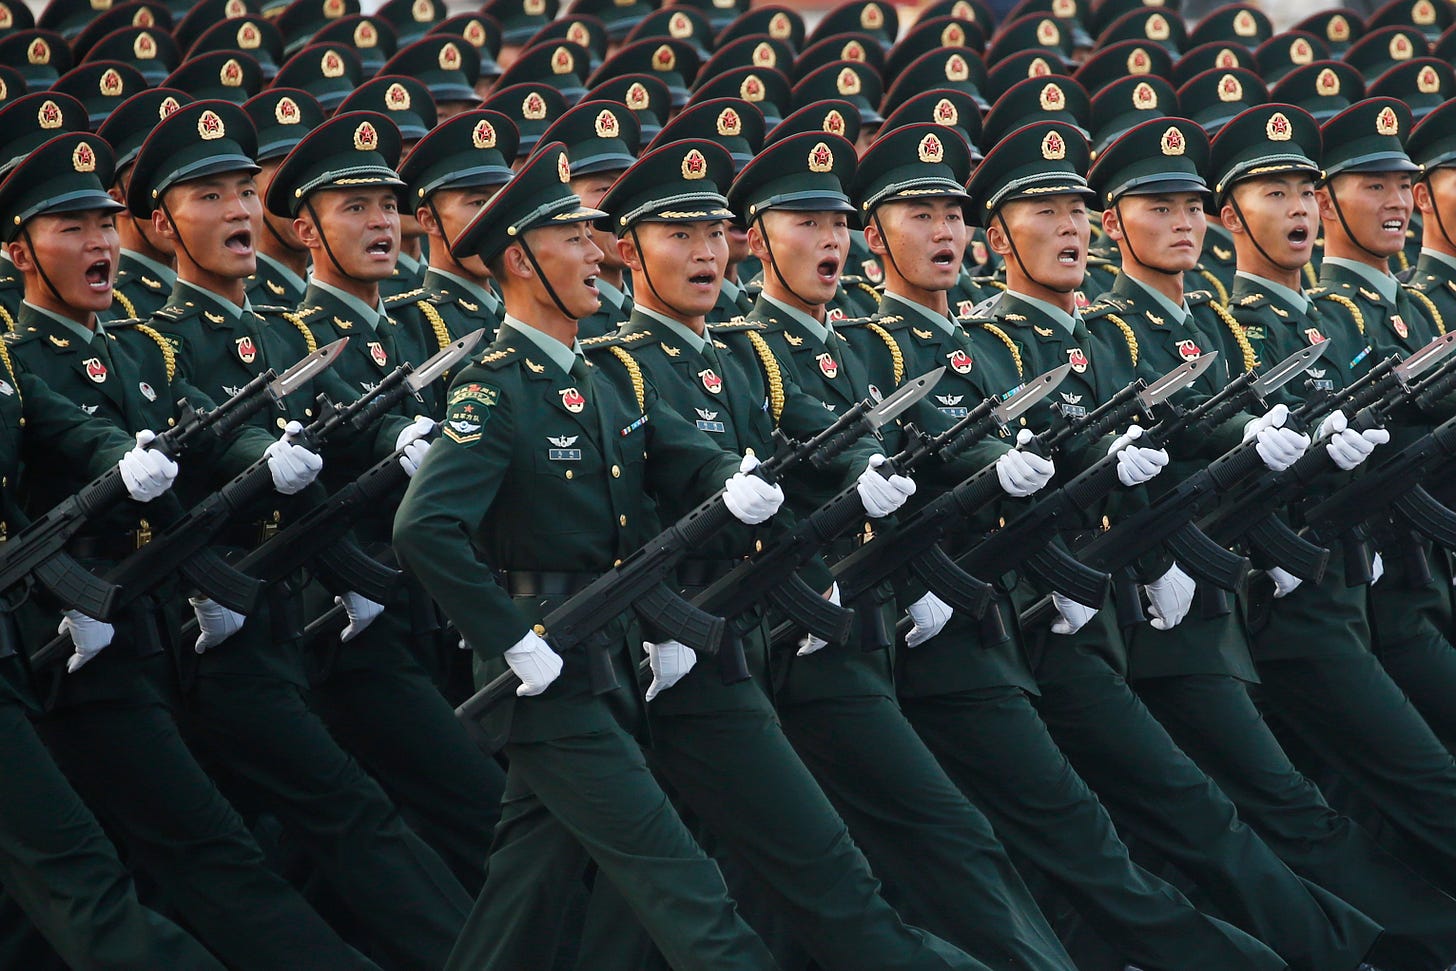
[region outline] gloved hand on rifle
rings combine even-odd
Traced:
[[[94,619],[71,608],[63,612],[64,616],[57,629],[57,634],[69,634],[74,650],[72,657],[68,660],[66,668],[68,673],[74,673],[95,657],[112,642],[114,634],[113,625]]]
[[[658,694],[672,687],[692,670],[697,660],[696,651],[675,640],[669,640],[659,643],[643,642],[643,648],[647,655],[653,679],[645,695],[645,701],[651,703]]]
[[[1316,433],[1317,438],[1331,437],[1325,448],[1333,462],[1343,471],[1350,471],[1362,464],[1374,450],[1377,445],[1389,442],[1390,434],[1385,428],[1378,428],[1356,431],[1348,427],[1348,420],[1341,410],[1336,409],[1323,419]]]
[[[1055,476],[1055,466],[1052,459],[1019,449],[1011,449],[997,459],[996,468],[998,480],[1003,490],[1012,497],[1021,498],[1031,495],[1043,488]],[[1030,429],[1022,428],[1017,435],[1017,446],[1024,446],[1034,438]]]
[[[533,630],[527,632],[517,643],[504,652],[504,657],[511,669],[522,681],[516,692],[521,698],[541,694],[560,675],[563,663],[561,658],[542,637]]]
[[[1117,474],[1120,482],[1125,486],[1131,487],[1143,484],[1155,477],[1169,462],[1167,450],[1148,448],[1135,443],[1144,435],[1140,425],[1131,425],[1125,433],[1117,438],[1108,449],[1108,455],[1117,455]]]
[[[324,463],[322,457],[302,446],[293,443],[292,438],[303,431],[303,425],[296,421],[289,421],[281,438],[269,446],[265,451],[275,490],[282,495],[294,495],[315,480]]]
[[[414,476],[432,445],[432,441],[425,437],[432,433],[436,426],[434,420],[424,416],[417,416],[412,423],[401,431],[395,443],[395,450],[404,449],[399,461],[401,466],[410,478]]]
[[[1291,593],[1303,583],[1302,579],[1278,567],[1271,566],[1266,572],[1275,585],[1274,598],[1281,598]]]
[[[170,488],[178,472],[178,465],[160,451],[146,448],[157,436],[150,430],[141,430],[135,434],[136,446],[125,453],[118,462],[118,467],[130,498],[138,502],[148,502],[160,496]]]
[[[760,464],[756,455],[745,455],[741,462],[738,471],[724,483],[724,502],[731,514],[741,522],[748,525],[757,525],[772,517],[778,510],[784,500],[782,489],[775,483],[770,483],[761,477],[748,474]]]
[[[1150,602],[1151,626],[1159,630],[1168,630],[1178,625],[1186,616],[1191,606],[1197,584],[1175,562],[1162,576],[1144,586]]]
[[[886,476],[877,470],[888,460],[883,454],[876,453],[870,457],[866,467],[857,480],[857,490],[867,515],[871,518],[881,518],[897,510],[916,490],[916,484],[910,477],[896,473]]]
[[[1256,451],[1269,470],[1278,472],[1287,469],[1303,454],[1310,444],[1309,436],[1284,426],[1288,416],[1288,406],[1280,402],[1262,416],[1250,420],[1244,427],[1242,440],[1246,443],[1252,439],[1256,441]]]
[[[246,617],[208,598],[188,598],[198,621],[200,634],[194,646],[195,652],[200,655],[223,642],[237,632],[245,622]]]
[[[907,647],[913,648],[938,635],[944,628],[953,615],[953,608],[942,600],[932,592],[928,592],[907,608],[907,613],[913,624],[906,637]]]
[[[340,596],[335,596],[334,602],[343,607],[349,622],[340,635],[340,643],[345,643],[362,632],[384,611],[385,607],[351,590]]]
[[[1097,608],[1088,607],[1059,593],[1053,592],[1052,599],[1059,616],[1052,624],[1051,632],[1062,635],[1070,635],[1075,633],[1087,624],[1098,612]]]

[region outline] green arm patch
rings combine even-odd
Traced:
[[[457,387],[450,393],[445,419],[442,426],[442,434],[461,445],[470,445],[480,440],[491,409],[499,401],[499,390],[493,386],[472,382]]]

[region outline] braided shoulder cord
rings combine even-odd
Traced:
[[[1019,350],[1014,342],[1006,332],[993,323],[983,322],[980,326],[1003,342],[1011,353],[1019,378],[1024,378],[1024,371],[1023,362]]]
[[[627,372],[632,385],[634,396],[640,412],[645,412],[645,388],[643,376],[639,365],[623,347],[613,346],[608,348],[611,354],[619,360]]]
[[[892,335],[881,326],[870,321],[865,326],[878,336],[886,346],[892,359],[894,383],[897,388],[904,379],[904,358],[900,347]]]
[[[20,385],[18,375],[10,357],[6,340],[0,340],[0,361],[9,375],[18,400],[22,400]],[[23,417],[20,422],[24,423]]]
[[[140,319],[139,315],[134,303],[119,289],[114,289],[113,294],[114,300],[120,303],[128,318]],[[9,321],[9,315],[6,314],[7,322],[10,324],[12,331],[14,328],[13,322]]]
[[[1439,335],[1444,335],[1446,331],[1443,318],[1436,305],[1426,294],[1418,289],[1406,285],[1405,289],[1419,300],[1425,307],[1437,329]]]
[[[1320,294],[1319,299],[1325,299],[1335,302],[1345,308],[1351,315],[1360,334],[1364,335],[1366,330],[1363,315],[1353,300],[1335,293]]]
[[[760,362],[765,375],[769,400],[770,411],[775,427],[779,424],[785,402],[785,396],[782,376],[777,359],[765,340],[754,331],[747,331],[746,336]]]
[[[1104,317],[1118,327],[1127,343],[1130,353],[1133,366],[1137,364],[1139,356],[1139,346],[1133,330],[1122,318],[1109,312]]]
[[[1255,352],[1242,326],[1223,305],[1215,301],[1210,301],[1210,305],[1216,314],[1231,334],[1243,358],[1244,369],[1247,371],[1255,369],[1259,363]]]
[[[137,324],[133,329],[153,340],[158,346],[162,353],[169,382],[175,377],[176,367],[175,353],[171,345],[162,334],[145,324]]]
[[[1218,303],[1228,304],[1229,299],[1229,294],[1226,288],[1216,275],[1207,269],[1201,267],[1196,271],[1209,282],[1214,291],[1218,296]]]
[[[317,350],[317,344],[311,330],[299,314],[292,312],[285,312],[281,315],[302,334],[306,342],[308,352],[312,353]]]
[[[440,351],[444,350],[452,343],[448,328],[437,308],[427,300],[421,300],[417,304],[431,326]]]

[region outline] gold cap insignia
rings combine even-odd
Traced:
[[[539,93],[532,92],[523,100],[522,111],[523,119],[534,121],[543,120],[547,114],[547,105],[544,99]]]
[[[54,101],[46,100],[39,108],[37,117],[39,126],[45,130],[51,130],[61,127],[63,119],[62,111]]]
[[[205,141],[215,140],[224,137],[226,133],[225,125],[221,117],[209,109],[201,113],[197,122],[197,130],[200,138]]]
[[[1319,95],[1327,97],[1338,95],[1341,89],[1341,84],[1338,74],[1331,69],[1325,67],[1316,77],[1316,90]]]
[[[228,0],[224,7],[224,19],[235,19],[247,15],[249,12],[247,5],[243,0]]]
[[[1243,90],[1242,85],[1238,77],[1232,74],[1225,74],[1220,81],[1217,90],[1219,101],[1227,103],[1239,101],[1243,99]]]
[[[121,75],[115,69],[107,68],[99,79],[99,93],[106,97],[118,97],[123,93],[125,85]]]
[[[142,7],[135,14],[132,21],[132,26],[149,28],[155,26],[155,18],[150,8]]]
[[[1149,40],[1161,41],[1169,39],[1171,35],[1171,27],[1166,17],[1160,13],[1148,17],[1145,26],[1145,35]]]
[[[1238,55],[1230,48],[1223,48],[1218,51],[1216,55],[1214,64],[1215,68],[1224,69],[1236,68],[1240,66]]]
[[[229,58],[223,65],[219,73],[220,83],[226,87],[240,87],[243,83],[243,70],[241,64],[235,59]]]
[[[676,11],[669,19],[668,28],[669,36],[678,39],[686,39],[693,36],[693,23],[685,14]]]
[[[650,95],[644,86],[639,82],[634,82],[629,88],[626,94],[626,104],[632,110],[636,111],[647,110],[650,106]]]
[[[858,73],[851,68],[845,67],[840,71],[836,81],[838,93],[847,96],[852,96],[861,92],[861,83]]]
[[[1258,25],[1252,14],[1247,10],[1239,10],[1235,15],[1231,26],[1236,36],[1248,38],[1256,36],[1258,32]]]
[[[1391,107],[1387,105],[1376,116],[1376,133],[1383,136],[1393,136],[1399,134],[1399,123],[1397,115]]]
[[[14,26],[14,15],[8,5],[0,4],[0,29],[8,29]]]
[[[720,136],[737,136],[742,133],[741,118],[734,108],[729,107],[723,109],[717,118],[716,129]]]
[[[475,148],[483,150],[495,148],[497,138],[495,130],[488,120],[483,119],[478,121],[472,130],[472,143]]]
[[[1044,58],[1036,57],[1028,64],[1027,77],[1042,77],[1052,75],[1052,70],[1050,65]]]
[[[325,0],[322,9],[323,14],[326,19],[337,19],[343,16],[345,12],[345,4],[344,0]]]
[[[353,141],[354,146],[357,151],[372,151],[378,148],[379,140],[379,133],[370,121],[363,121],[354,130]]]
[[[820,174],[833,172],[834,155],[828,145],[823,142],[818,142],[810,151],[807,158],[808,170],[813,173]]]
[[[111,5],[111,0],[90,0],[90,6],[95,11],[104,11],[110,9]]]
[[[942,30],[941,37],[941,46],[948,47],[963,47],[967,45],[965,30],[957,23],[951,23]]]
[[[330,50],[325,52],[321,61],[321,73],[324,78],[331,79],[341,77],[345,74],[345,61],[336,51]]]
[[[438,56],[438,62],[441,69],[452,72],[460,70],[463,60],[461,50],[451,41],[440,48]]]
[[[842,60],[861,62],[866,61],[868,56],[862,44],[857,40],[851,40],[844,45],[841,51],[840,58]]]
[[[142,32],[136,36],[133,47],[135,56],[139,59],[155,59],[157,52],[157,45],[155,39],[150,32]]]
[[[792,35],[792,25],[788,16],[781,12],[777,12],[770,19],[768,25],[768,32],[770,37],[779,40],[789,39]]]
[[[691,181],[703,179],[707,173],[707,166],[706,159],[698,149],[693,148],[684,157],[681,164],[681,169],[684,179]]]
[[[1327,37],[1331,40],[1337,42],[1344,42],[1350,38],[1351,30],[1349,23],[1343,15],[1334,15],[1327,24]]]
[[[740,86],[740,94],[743,100],[755,103],[763,101],[765,97],[764,85],[756,75],[748,75]]]
[[[236,39],[240,50],[255,50],[261,46],[261,33],[255,23],[246,22],[237,30]]]
[[[843,136],[846,129],[846,120],[838,110],[832,109],[825,115],[821,129],[829,133]]]
[[[1041,152],[1044,159],[1049,161],[1062,160],[1066,158],[1066,142],[1058,131],[1053,130],[1047,133],[1042,140],[1041,147]]]
[[[566,152],[558,153],[557,164],[557,172],[559,180],[564,184],[569,183],[571,176],[570,164]]]
[[[1418,26],[1429,26],[1435,23],[1437,15],[1435,8],[1429,0],[1419,0],[1412,7],[1411,15],[1413,23]]]
[[[480,20],[471,19],[463,26],[462,37],[473,46],[479,48],[485,46],[488,38],[484,26]]]
[[[525,14],[529,16],[540,16],[544,14],[546,10],[546,5],[545,0],[523,0],[522,9]]]
[[[1169,127],[1163,134],[1160,141],[1160,148],[1164,156],[1181,156],[1185,154],[1187,145],[1183,132],[1176,127]]]
[[[1151,58],[1145,49],[1138,47],[1131,52],[1127,59],[1127,69],[1130,74],[1145,74],[1151,72]]]
[[[1417,77],[1417,87],[1421,94],[1434,94],[1440,91],[1440,77],[1433,67],[1427,65],[1422,67]]]
[[[603,109],[595,118],[594,127],[597,137],[605,139],[616,138],[620,136],[620,124],[616,115],[611,110]]]
[[[767,68],[774,68],[777,64],[777,54],[772,45],[764,42],[756,45],[752,53],[751,61],[756,66]]]
[[[944,150],[942,141],[933,133],[928,133],[920,140],[917,151],[919,159],[922,163],[929,164],[941,163],[944,159]]]
[[[661,45],[654,53],[652,60],[653,70],[660,72],[670,72],[676,68],[676,54],[669,45]]]
[[[1042,110],[1047,112],[1060,111],[1064,109],[1066,105],[1065,93],[1056,83],[1048,83],[1042,89],[1039,100]]]
[[[1135,109],[1141,111],[1155,110],[1158,106],[1158,98],[1156,90],[1149,84],[1145,82],[1141,82],[1134,87],[1132,94],[1132,104]]]
[[[943,98],[934,106],[933,115],[937,123],[949,126],[958,125],[959,115],[957,108],[950,100]]]
[[[563,46],[557,48],[551,59],[551,69],[554,74],[559,75],[570,73],[575,69],[575,59],[569,48]]]
[[[974,21],[976,15],[974,7],[969,3],[964,0],[958,0],[952,8],[952,15],[957,17]]]
[[[584,47],[591,48],[591,37],[587,29],[579,22],[572,22],[567,29],[566,40]]]
[[[291,97],[285,96],[279,100],[275,106],[275,119],[282,125],[291,125],[300,124],[302,120],[300,107]]]
[[[393,82],[386,91],[384,102],[389,111],[408,111],[411,106],[411,97],[409,92],[401,83]]]
[[[1404,60],[1411,59],[1414,55],[1414,49],[1409,37],[1405,33],[1400,33],[1391,38],[1388,48],[1390,57],[1394,60]]]
[[[861,26],[868,31],[877,31],[885,26],[885,14],[877,4],[869,3],[862,9],[860,17]]]
[[[1053,15],[1059,18],[1066,19],[1072,19],[1077,16],[1077,12],[1075,0],[1053,0],[1052,9]]]
[[[945,62],[945,73],[947,80],[954,82],[964,82],[969,80],[970,74],[969,65],[964,56],[958,53],[952,53]]]
[[[89,143],[82,141],[77,144],[72,154],[72,161],[73,169],[78,173],[90,173],[96,170],[96,154]]]
[[[179,109],[181,105],[174,96],[166,96],[158,107],[158,116],[159,120],[164,119]]]
[[[1061,31],[1052,19],[1042,19],[1036,27],[1036,37],[1039,44],[1050,47],[1060,46],[1061,40]]]
[[[1271,141],[1288,141],[1292,140],[1293,127],[1288,118],[1281,112],[1275,112],[1266,123],[1266,136]]]
[[[374,24],[368,21],[362,21],[356,25],[353,36],[355,47],[362,49],[372,49],[378,45],[378,31]]]
[[[1306,39],[1301,37],[1294,40],[1290,47],[1290,59],[1293,64],[1304,65],[1312,62],[1315,55],[1313,48]]]
[[[431,21],[434,17],[435,12],[433,4],[428,0],[416,0],[412,5],[411,12],[413,19],[416,23],[426,23]]]
[[[27,48],[27,59],[29,64],[36,65],[44,65],[49,63],[51,58],[51,50],[49,45],[43,38],[35,38]]]

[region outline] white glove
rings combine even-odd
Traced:
[[[931,592],[927,592],[924,596],[906,608],[913,625],[906,638],[906,646],[912,648],[938,635],[943,629],[953,614],[953,608]]]
[[[383,606],[351,590],[340,596],[335,596],[334,603],[342,606],[349,620],[348,624],[341,633],[340,638],[341,643],[347,642],[365,630],[385,610]]]
[[[425,437],[432,433],[436,426],[434,420],[424,416],[417,416],[412,423],[401,431],[395,443],[395,450],[404,450],[399,460],[401,466],[410,478],[414,476],[433,443]]]
[[[1383,563],[1383,558],[1379,552],[1375,552],[1372,559],[1371,572],[1372,578],[1370,582],[1372,586],[1379,581],[1384,574],[1385,570]]]
[[[645,701],[651,703],[659,693],[672,687],[694,667],[697,659],[695,651],[676,640],[670,640],[659,643],[643,642],[643,646],[648,658],[653,677],[645,696]]]
[[[1013,449],[999,457],[996,463],[997,476],[1002,489],[1010,496],[1019,498],[1029,496],[1043,488],[1055,475],[1055,465],[1051,459],[1018,449]],[[1034,437],[1030,429],[1022,428],[1017,435],[1017,446],[1024,446]]]
[[[1167,450],[1144,447],[1132,444],[1144,434],[1141,426],[1133,425],[1109,447],[1108,454],[1117,454],[1117,472],[1119,480],[1124,486],[1130,487],[1142,484],[1152,479],[1169,463]]]
[[[812,634],[807,634],[799,640],[798,656],[807,656],[816,652],[826,646],[829,642]],[[841,605],[839,588],[837,582],[833,582],[826,599],[835,606]]]
[[[1348,420],[1341,410],[1336,410],[1326,417],[1319,426],[1316,437],[1330,436],[1331,440],[1326,446],[1327,452],[1339,469],[1350,471],[1365,461],[1377,445],[1387,443],[1390,437],[1387,430],[1379,428],[1358,432],[1348,428]]]
[[[759,465],[758,457],[745,454],[738,471],[724,483],[724,501],[731,514],[741,522],[748,525],[756,525],[765,521],[775,514],[784,500],[783,490],[776,484],[771,484],[760,477],[747,474]]]
[[[1175,561],[1166,573],[1156,580],[1143,586],[1149,598],[1152,627],[1159,630],[1169,630],[1181,622],[1186,616],[1191,605],[1196,587],[1195,581],[1186,574]]]
[[[303,426],[298,421],[290,421],[287,425],[283,436],[264,450],[275,489],[279,493],[285,495],[295,494],[314,481],[323,465],[322,457],[300,445],[293,444],[291,438],[303,432]]]
[[[1287,469],[1301,456],[1310,444],[1310,437],[1284,426],[1288,416],[1288,406],[1280,402],[1262,416],[1247,422],[1243,432],[1243,441],[1256,440],[1256,451],[1268,469],[1278,472]]]
[[[246,617],[208,598],[188,598],[198,621],[200,634],[194,646],[195,653],[201,654],[218,645],[237,632],[244,624]]]
[[[1096,608],[1090,608],[1060,594],[1054,592],[1051,597],[1060,617],[1050,626],[1053,633],[1065,635],[1074,634],[1087,624],[1098,612]]]
[[[118,467],[127,490],[132,499],[139,502],[148,502],[160,496],[170,488],[178,472],[177,464],[158,450],[144,448],[157,437],[151,430],[142,430],[135,434],[136,447],[126,452],[118,462]]]
[[[1275,591],[1273,596],[1277,599],[1286,596],[1291,593],[1302,584],[1303,580],[1278,567],[1270,567],[1266,572],[1275,585]]]
[[[556,680],[562,669],[562,659],[545,640],[532,630],[527,632],[515,645],[504,652],[504,657],[511,669],[522,681],[516,692],[519,697],[539,695]]]
[[[857,490],[867,515],[871,518],[881,518],[897,510],[916,490],[915,482],[907,476],[896,474],[886,477],[876,470],[888,460],[883,454],[876,453],[870,457],[866,467],[857,480]]]
[[[67,673],[74,673],[96,656],[111,643],[114,635],[113,625],[95,619],[75,610],[67,609],[63,612],[64,616],[57,629],[57,634],[69,634],[75,651],[67,663]]]

